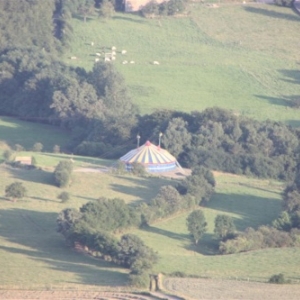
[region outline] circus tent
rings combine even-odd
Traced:
[[[126,154],[120,158],[120,161],[125,162],[127,171],[132,169],[132,163],[137,162],[135,163],[140,163],[145,166],[146,170],[150,172],[163,172],[172,170],[176,169],[179,165],[175,157],[171,155],[168,151],[147,141],[144,145],[130,151]]]

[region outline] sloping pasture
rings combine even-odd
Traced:
[[[300,280],[299,268],[300,258],[300,249],[294,248],[268,249],[229,255],[218,255],[217,248],[217,242],[213,234],[215,216],[219,214],[227,214],[233,218],[238,230],[243,230],[250,226],[255,228],[263,224],[270,224],[280,211],[281,206],[280,193],[282,187],[281,183],[265,180],[260,180],[226,174],[217,176],[217,192],[211,200],[203,209],[208,225],[208,230],[200,241],[198,246],[193,246],[186,227],[186,220],[188,212],[157,223],[144,230],[139,230],[135,232],[150,246],[159,252],[160,260],[155,268],[156,272],[164,272],[168,274],[179,271],[188,274],[202,277],[262,281],[267,281],[271,275],[281,273],[294,280]]]
[[[261,120],[270,119],[283,121],[293,125],[298,125],[298,112],[290,107],[291,101],[298,98],[300,93],[299,84],[300,80],[298,46],[298,36],[292,33],[299,32],[300,26],[299,17],[290,9],[270,5],[250,3],[245,5],[239,4],[218,4],[216,8],[200,3],[191,3],[187,17],[146,19],[134,14],[117,14],[110,20],[92,19],[85,23],[78,19],[72,21],[75,34],[70,50],[65,56],[65,60],[68,64],[91,69],[95,61],[97,51],[101,53],[100,61],[104,59],[103,54],[111,51],[112,45],[117,48],[116,59],[113,63],[124,76],[134,102],[139,106],[142,113],[148,113],[156,109],[174,109],[186,111],[199,110],[209,107],[218,106]],[[69,60],[72,55],[77,55],[78,60]],[[121,54],[122,48],[127,50],[126,56]],[[153,61],[158,61],[161,65],[153,65]],[[95,46],[90,46],[93,40]],[[122,64],[126,60],[129,64]]]
[[[19,144],[27,150],[31,150],[35,143],[42,143],[44,147],[42,151],[47,151],[49,152],[53,150],[54,145],[59,145],[63,149],[68,143],[70,139],[69,133],[59,128],[48,125],[38,123],[28,122],[22,121],[15,118],[0,116],[0,151],[9,147],[13,148],[15,144]]]

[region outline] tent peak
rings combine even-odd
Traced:
[[[145,144],[145,146],[151,146],[151,143],[148,139]]]

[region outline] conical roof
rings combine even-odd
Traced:
[[[145,144],[138,148],[130,151],[119,159],[124,162],[130,169],[130,165],[135,162],[143,164],[149,171],[164,171],[174,169],[177,167],[177,161],[175,157],[171,155],[168,151],[157,146],[153,144],[149,140]]]

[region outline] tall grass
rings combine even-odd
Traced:
[[[298,36],[292,33],[300,30],[299,18],[289,9],[268,5],[235,5],[221,5],[216,9],[194,2],[189,8],[190,12],[187,17],[177,18],[146,19],[134,14],[118,14],[109,20],[93,19],[86,23],[76,19],[73,22],[75,37],[70,50],[65,57],[67,63],[91,69],[95,58],[95,53],[104,50],[108,52],[112,46],[117,46],[117,58],[114,63],[124,76],[133,99],[143,113],[147,113],[159,108],[184,110],[182,111],[202,110],[207,107],[218,106],[261,120],[270,119],[283,121],[298,126],[297,110],[290,108],[290,101],[298,97],[300,76],[298,63]],[[135,64],[122,65],[123,60],[134,60]],[[75,62],[67,58],[75,54],[79,59]],[[126,57],[119,54],[122,49],[127,49]],[[151,65],[154,60],[160,61],[160,65]],[[96,44],[92,48],[90,44],[92,40]]]

